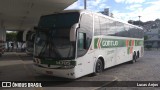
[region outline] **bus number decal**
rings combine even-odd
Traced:
[[[56,61],[56,64],[59,65],[68,65],[69,67],[70,63],[69,61]]]

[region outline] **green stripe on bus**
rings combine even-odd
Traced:
[[[116,39],[112,39],[102,38],[101,41],[100,45],[102,49],[103,48],[107,48],[120,47],[124,47],[137,46],[143,46],[143,40],[132,40],[126,39],[128,40]],[[95,38],[94,41],[94,47],[95,49],[98,48],[98,43],[97,45],[99,38]]]
[[[65,65],[68,66],[66,65],[71,65],[76,66],[76,61],[70,61],[62,60],[56,61],[58,60],[53,60],[41,59],[41,64],[45,64],[49,65],[47,64],[52,65],[63,65],[61,66]]]
[[[94,41],[94,48],[98,48],[97,43],[98,45],[98,39],[100,38],[95,38]]]
[[[135,40],[135,46],[143,46],[144,44],[143,40]]]
[[[125,45],[125,40],[111,39],[105,39],[103,38],[101,42],[101,48],[106,48],[119,47],[124,47]]]

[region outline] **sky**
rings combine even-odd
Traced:
[[[87,0],[87,10],[90,10],[96,12],[102,11],[106,8],[109,8],[110,12],[113,13],[114,18],[119,19],[126,22],[129,20],[139,20],[139,17],[137,16],[141,16],[140,19],[140,20],[144,22],[157,19],[158,17],[160,20],[160,0]],[[65,9],[84,9],[84,0],[76,0],[78,1],[74,3]]]

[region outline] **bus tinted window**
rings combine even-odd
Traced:
[[[93,22],[92,24],[93,20],[93,17],[89,14],[86,14],[82,15],[82,16],[80,24],[80,28],[89,33],[92,33],[93,29]]]
[[[78,31],[81,31],[85,33],[86,33],[86,49],[89,49],[89,45],[90,46],[93,34],[93,18],[91,14],[84,14],[81,19],[80,26],[80,30]]]
[[[39,28],[70,28],[73,24],[78,23],[79,19],[79,13],[77,12],[72,12],[68,13],[61,13],[49,15],[43,16],[40,18],[40,21],[38,25]]]
[[[124,23],[124,28],[123,37],[130,37],[129,34],[129,29],[130,29],[129,25],[125,24]]]
[[[83,14],[80,21],[80,28],[76,31],[78,31],[78,46],[77,57],[78,57],[82,56],[86,54],[90,46],[93,34],[93,18],[91,14]],[[83,40],[82,38],[83,36]]]
[[[135,38],[136,36],[134,35],[138,33],[136,33],[136,28],[135,28],[132,26],[130,26],[130,28],[128,32],[129,33],[129,37]]]
[[[94,31],[94,35],[101,35],[100,26],[100,22],[98,16],[94,16],[94,29],[95,27]]]
[[[116,36],[125,36],[123,35],[124,29],[124,24],[119,22],[116,22],[116,30],[117,28]]]
[[[108,28],[107,33],[107,35],[111,36],[115,36],[117,31],[116,32],[117,28],[116,25],[116,21],[110,20],[110,18],[107,24],[109,24],[106,26],[108,26],[107,30]]]
[[[100,16],[96,16],[95,14],[94,23],[95,30],[94,33],[96,35],[100,35],[115,36],[124,37],[139,38],[143,38],[143,31],[139,28],[129,24],[124,23],[117,21],[107,18]]]
[[[106,18],[100,17],[99,16],[100,20],[100,23],[101,35],[107,35],[107,26],[108,20]]]

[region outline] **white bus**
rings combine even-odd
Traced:
[[[101,73],[104,69],[129,61],[135,63],[136,59],[143,56],[143,29],[137,26],[122,22],[104,15],[84,10],[71,10],[65,11],[48,15],[42,16],[37,27],[35,27],[36,31],[35,43],[34,52],[34,64],[33,66],[36,71],[42,74],[50,75],[74,79],[81,77],[88,74],[97,73]]]
[[[5,49],[5,44],[6,32],[4,29],[0,29],[0,56],[4,53]]]

